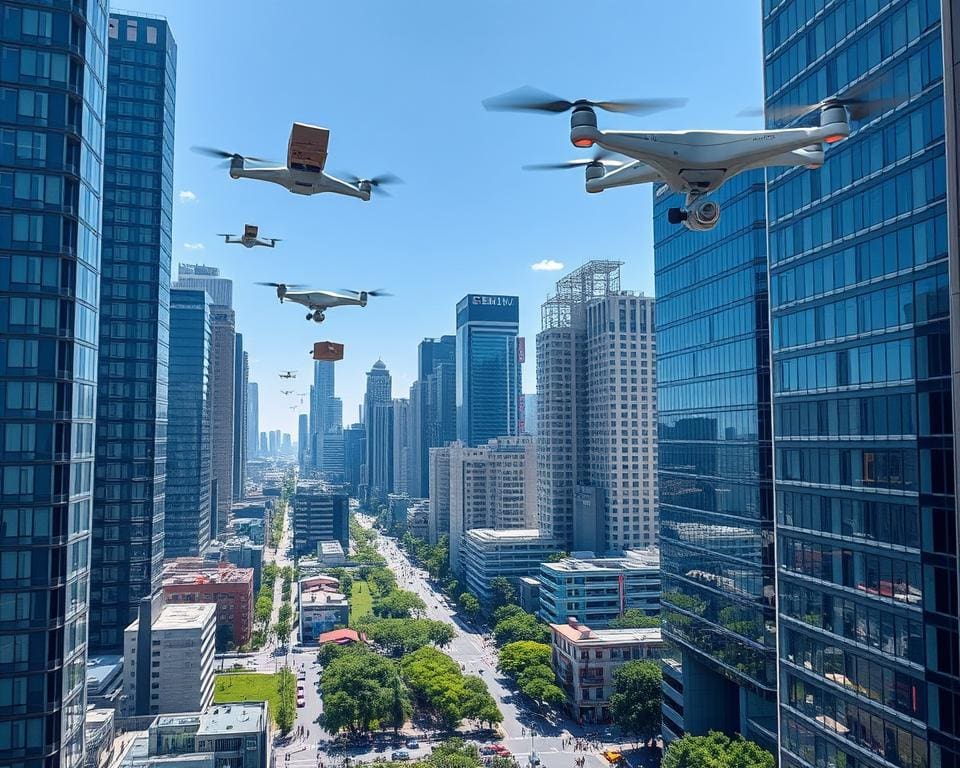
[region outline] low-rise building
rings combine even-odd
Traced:
[[[114,759],[114,744],[116,733],[115,721],[116,713],[114,708],[103,708],[89,707],[86,711],[84,717],[84,742],[86,753],[85,768],[107,768]]]
[[[157,611],[160,601],[155,601],[152,610],[146,607],[147,600],[142,602],[139,616],[126,629],[124,635],[123,716],[202,711],[212,701],[214,685],[213,674],[216,626],[216,605],[208,603],[189,605],[165,605]]]
[[[614,691],[613,678],[614,672],[627,661],[644,659],[657,660],[662,656],[667,647],[659,628],[637,629],[606,629],[594,630],[571,617],[566,623],[550,624],[553,666],[560,685],[566,693],[568,710],[575,720],[582,723],[601,723],[610,721],[609,700]]]
[[[326,567],[344,567],[347,563],[347,559],[343,548],[340,541],[321,541],[318,545],[317,553],[319,562]]]
[[[312,580],[308,579],[300,583],[300,614],[299,618],[300,634],[300,641],[305,644],[315,644],[321,634],[348,623],[349,615],[349,603],[346,596],[338,592],[333,592],[320,586],[304,588],[304,583]]]
[[[467,531],[462,537],[461,558],[467,588],[477,596],[481,603],[488,604],[491,598],[490,584],[493,579],[499,576],[510,578],[539,574],[540,565],[560,549],[559,541],[543,534],[538,529],[519,529],[499,530],[481,528]]]
[[[122,691],[123,665],[123,657],[119,654],[102,654],[88,657],[86,667],[86,689],[87,705],[99,708],[117,709]]]
[[[171,604],[192,603],[216,603],[217,638],[217,649],[221,651],[244,645],[250,641],[253,627],[254,589],[254,570],[250,568],[238,568],[232,564],[223,562],[211,564],[196,558],[179,558],[167,563],[164,568],[163,593],[166,601]]]
[[[270,764],[270,723],[267,702],[245,702],[212,705],[201,712],[188,712],[157,717],[147,730],[133,735],[125,752],[115,764],[119,768],[266,768]]]
[[[430,499],[414,499],[407,511],[407,529],[413,537],[426,541],[430,539]]]
[[[642,550],[629,550],[619,557],[596,558],[589,553],[542,564],[539,571],[540,591],[539,616],[548,623],[564,623],[571,616],[593,628],[604,628],[627,609],[637,609],[652,617],[659,616],[661,586],[659,552],[655,547]]]
[[[253,568],[253,590],[255,594],[259,591],[262,577],[264,547],[262,541],[258,544],[252,539],[241,536],[228,539],[222,546],[220,560],[228,562],[240,568]]]

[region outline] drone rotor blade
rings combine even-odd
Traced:
[[[525,86],[503,94],[485,99],[481,102],[487,111],[535,111],[551,113],[562,113],[572,108],[574,103],[530,86]]]
[[[376,290],[367,291],[367,296],[378,297],[384,297],[393,296],[393,294],[382,289],[374,289]]]
[[[191,148],[194,152],[208,156],[217,158],[228,159],[240,156],[233,153],[217,148],[202,146],[193,146]]]
[[[645,99],[637,99],[606,101],[588,101],[588,105],[610,112],[640,115],[654,114],[661,111],[683,107],[688,101],[684,98],[649,98]]]

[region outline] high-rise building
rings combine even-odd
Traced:
[[[178,265],[178,279],[174,287],[197,288],[205,290],[211,298],[212,353],[211,358],[211,403],[212,498],[211,535],[215,539],[225,531],[233,501],[234,436],[235,344],[235,319],[232,307],[232,280],[220,276],[219,269],[202,265],[182,264]]]
[[[521,390],[521,351],[518,344],[519,318],[519,298],[514,296],[468,294],[457,305],[456,366],[456,401],[457,439],[470,447],[481,445],[494,438],[519,435]]]
[[[405,398],[395,398],[392,405],[393,417],[393,444],[392,448],[393,466],[392,472],[393,480],[391,492],[397,494],[409,494],[410,463],[412,426],[410,401]]]
[[[342,437],[344,460],[344,481],[349,491],[351,496],[358,497],[360,492],[361,476],[361,470],[364,462],[366,431],[362,424],[356,423],[344,428]]]
[[[444,446],[456,439],[456,336],[446,335],[437,339],[425,338],[418,347],[418,379],[411,388],[411,417],[413,421],[410,443],[413,454],[410,460],[411,474],[408,483],[411,495],[425,497],[429,492],[429,448]]]
[[[279,430],[272,430],[267,433],[269,446],[268,451],[269,455],[276,457],[279,453],[280,447],[280,434]]]
[[[170,266],[172,226],[173,135],[177,46],[164,20],[113,13],[109,22],[107,113],[104,156],[104,189],[97,403],[97,453],[91,550],[89,646],[92,650],[118,652],[123,648],[123,631],[137,613],[139,601],[159,588],[163,554],[164,488],[166,468]]]
[[[682,666],[688,701],[696,700],[696,707],[685,707],[682,722],[664,705],[664,734],[669,740],[684,733],[703,734],[711,730],[738,732],[775,750],[776,730],[776,664],[774,598],[775,594],[772,505],[766,262],[763,172],[754,170],[731,179],[713,196],[723,207],[723,216],[709,237],[668,223],[667,210],[678,205],[678,198],[661,185],[654,192],[655,281],[657,297],[657,350],[659,497],[664,635]],[[546,402],[541,401],[541,426]]]
[[[496,438],[481,446],[471,448],[456,440],[448,449],[434,449],[438,458],[445,452],[449,457],[449,514],[450,564],[455,573],[459,570],[463,534],[472,529],[479,528],[500,530],[537,528],[536,443],[530,436]]]
[[[281,437],[280,448],[280,452],[284,454],[288,455],[292,454],[293,450],[292,445],[292,437],[290,433],[282,433]]]
[[[238,501],[243,500],[246,477],[246,443],[247,427],[246,423],[249,368],[248,353],[244,350],[242,333],[235,333],[234,379],[233,468],[233,479],[232,492],[234,500]]]
[[[292,520],[294,549],[299,554],[316,554],[318,544],[325,541],[337,541],[347,552],[349,541],[348,521],[349,505],[347,495],[339,490],[333,490],[319,480],[298,481],[292,502],[293,512]]]
[[[209,297],[204,290],[173,288],[170,293],[170,346],[169,387],[177,395],[169,401],[167,435],[168,439],[164,534],[164,558],[203,555],[210,540],[211,495],[210,402],[210,372],[211,338]]]
[[[259,445],[259,388],[258,383],[249,381],[247,391],[247,413],[246,417],[247,425],[247,435],[246,440],[248,460],[256,457],[260,454]]]
[[[429,543],[436,544],[444,536],[448,536],[450,532],[450,446],[429,449],[429,478],[428,497],[430,502],[427,526],[427,536]]]
[[[261,456],[265,456],[269,454],[268,439],[268,433],[261,430],[259,440],[259,451]]]
[[[537,435],[537,421],[538,415],[537,402],[538,404],[537,394],[523,394],[524,410],[524,422],[526,434]]]
[[[335,361],[314,361],[314,381],[310,391],[310,431],[308,451],[314,468],[326,474],[331,475],[330,480],[343,473],[342,463],[337,461],[340,452],[336,449],[342,437],[342,402],[335,394]],[[324,447],[329,436],[334,445],[329,448]],[[324,455],[329,455],[329,467],[324,461]]]
[[[960,27],[956,2],[836,0],[820,10],[795,0],[768,0],[763,4],[764,84],[770,126],[788,124],[793,116],[774,121],[779,106],[814,102],[854,90],[871,111],[852,118],[850,138],[828,148],[820,170],[776,168],[767,172],[767,195],[773,385],[781,764],[785,766],[956,766],[960,761],[960,635],[958,631],[956,404],[960,334],[958,294],[957,105]]]
[[[2,458],[0,558],[13,569],[3,582],[3,602],[15,611],[0,623],[1,732],[9,735],[2,749],[5,763],[22,768],[36,764],[74,768],[83,764],[88,565],[93,497],[100,236],[100,209],[107,32],[106,2],[81,0],[68,5],[29,1],[4,5],[2,22],[4,83],[0,121],[0,163],[7,186],[0,220],[4,222],[0,244],[0,294],[4,309],[0,326],[5,351],[0,386],[4,393],[0,417],[6,445]],[[47,66],[51,74],[42,80],[36,75]]]
[[[392,380],[389,371],[382,360],[378,360],[367,374],[366,389],[363,406],[364,425],[366,430],[365,463],[366,499],[385,499],[392,488],[392,450],[393,446],[392,433]]]
[[[310,437],[309,424],[309,417],[306,413],[298,415],[298,465],[300,468],[301,474],[305,474],[306,466],[306,459],[310,457],[309,448]]]

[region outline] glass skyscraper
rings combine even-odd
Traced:
[[[103,133],[106,71],[107,18],[105,2],[78,0],[71,3],[30,2],[4,3],[0,10],[0,299],[0,427],[3,437],[0,465],[0,747],[3,765],[13,768],[73,768],[82,764],[90,535],[93,499]]]
[[[660,519],[663,630],[683,668],[685,707],[681,714],[664,698],[664,734],[669,738],[715,730],[739,732],[775,752],[776,746],[776,634],[772,491],[768,316],[763,172],[753,171],[732,178],[714,195],[724,211],[718,226],[709,232],[693,232],[667,222],[667,209],[683,202],[662,185],[655,188],[654,210]]]
[[[201,289],[172,288],[171,293],[170,346],[169,378],[171,390],[177,393],[169,405],[164,553],[166,558],[202,555],[210,540],[211,503],[211,388],[210,383],[211,361],[210,297]]]
[[[853,122],[850,138],[828,149],[821,170],[772,168],[768,174],[769,248],[771,287],[779,608],[781,764],[787,766],[955,768],[960,760],[960,636],[958,632],[957,538],[952,370],[956,370],[957,337],[951,340],[950,279],[957,291],[956,199],[948,206],[948,150],[955,157],[956,135],[945,142],[945,124],[956,125],[954,93],[944,96],[944,40],[958,40],[958,29],[941,29],[941,0],[763,0],[766,105],[771,116],[780,105],[811,103],[855,89],[879,101],[875,113]]]
[[[444,446],[456,439],[456,336],[446,335],[439,338],[425,338],[418,346],[418,378],[411,389],[411,409],[414,422],[411,444],[414,454],[411,458],[412,477],[408,478],[409,494],[424,498],[429,495],[429,448]]]
[[[172,225],[174,112],[177,47],[165,20],[113,14],[109,17],[107,116],[105,139],[103,229],[98,396],[97,401],[97,452],[91,566],[90,648],[120,652],[125,627],[135,618],[140,600],[159,589],[162,569],[166,450],[170,272]]]
[[[486,444],[490,439],[518,435],[522,393],[520,349],[518,343],[519,317],[519,298],[512,296],[468,294],[456,306],[456,410],[457,440],[473,447]]]

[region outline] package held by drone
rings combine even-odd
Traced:
[[[312,170],[322,170],[326,161],[329,135],[329,129],[300,123],[293,123],[288,148],[288,167],[293,168],[300,168]]]
[[[327,341],[322,341],[314,343],[313,352],[313,356],[314,360],[332,361],[339,361],[343,359],[344,355],[344,344]]]

